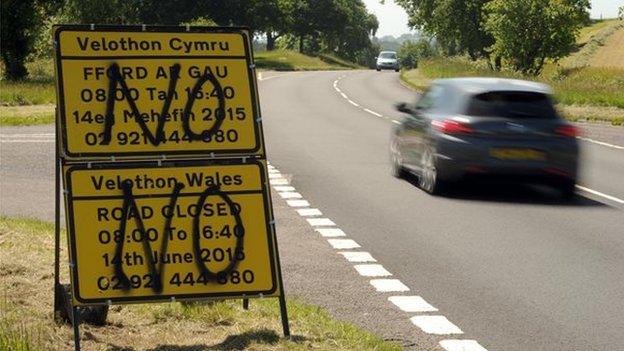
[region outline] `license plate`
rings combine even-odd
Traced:
[[[540,151],[531,149],[513,148],[490,148],[490,156],[502,160],[520,160],[541,161],[545,161],[546,157],[545,153]]]

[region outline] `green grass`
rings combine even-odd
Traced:
[[[325,310],[292,298],[287,301],[292,337],[288,339],[282,336],[277,298],[250,299],[250,310],[243,310],[241,300],[185,303],[161,303],[111,306],[106,326],[96,327],[82,324],[83,350],[124,350],[155,349],[163,351],[186,350],[263,350],[267,351],[288,350],[355,350],[397,351],[402,349],[399,345],[386,341],[351,324],[336,320]],[[52,319],[53,247],[53,225],[37,220],[0,217],[0,300],[0,326],[0,350],[34,351],[45,350],[73,350],[71,327],[65,325],[56,325]],[[67,281],[67,264],[62,264],[61,281]],[[63,248],[61,255],[62,262],[67,262],[66,252]]]
[[[403,79],[411,85],[418,89],[425,88],[429,79],[444,78],[478,76],[512,78],[534,80],[548,84],[553,87],[558,102],[568,105],[579,105],[612,106],[624,109],[624,70],[613,68],[603,68],[589,67],[568,69],[551,64],[546,67],[539,77],[524,77],[518,73],[510,71],[495,71],[488,68],[485,62],[473,62],[463,58],[439,58],[429,60],[424,60],[419,63],[419,69],[401,73]]]
[[[604,49],[608,39],[614,35],[618,31],[624,29],[624,22],[617,20],[608,20],[604,21],[600,21],[590,26],[583,28],[579,34],[577,41],[578,50],[561,60],[560,64],[567,68],[574,68],[590,66],[599,67],[609,66],[599,61],[593,60],[599,50]],[[610,47],[611,50],[621,51],[621,48],[614,47]]]
[[[0,126],[22,126],[42,124],[49,124],[55,122],[54,109],[54,105],[49,104],[45,105],[14,106],[0,106]]]
[[[14,106],[44,104],[52,104],[56,102],[56,98],[54,84],[54,73],[53,62],[50,58],[49,60],[40,60],[26,64],[29,74],[26,80],[14,82],[6,81],[3,77],[0,81],[0,106]],[[0,76],[4,77],[3,67],[0,67]]]
[[[255,63],[257,68],[282,71],[297,71],[320,70],[335,70],[356,68],[358,66],[354,64],[334,57],[330,55],[321,55],[318,57],[307,56],[294,51],[284,50],[276,50],[274,51],[265,51],[255,53]]]

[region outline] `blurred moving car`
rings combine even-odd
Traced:
[[[377,58],[376,63],[376,71],[380,71],[383,69],[392,69],[398,72],[400,68],[396,52],[392,51],[382,51]]]
[[[447,183],[469,176],[492,176],[521,181],[537,181],[551,185],[559,189],[563,198],[571,198],[574,194],[579,159],[578,129],[558,116],[551,98],[552,91],[547,85],[528,81],[493,78],[456,78],[436,80],[415,104],[401,103],[396,106],[398,110],[407,114],[403,121],[393,132],[390,149],[394,175],[401,178],[407,172],[414,173],[418,178],[418,187],[431,194],[439,193]]]

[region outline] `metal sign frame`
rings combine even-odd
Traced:
[[[175,26],[147,26],[81,25],[61,25],[54,31],[55,53],[57,59],[55,65],[57,74],[58,120],[60,124],[61,140],[61,156],[69,161],[88,158],[97,159],[104,159],[112,157],[120,159],[147,158],[151,156],[192,156],[201,157],[209,153],[232,156],[252,154],[263,157],[265,153],[261,123],[259,101],[255,73],[253,54],[250,46],[249,29],[245,27],[207,27]],[[75,153],[68,150],[67,127],[67,117],[65,111],[65,97],[63,85],[63,71],[62,67],[63,59],[90,60],[89,56],[82,57],[78,56],[61,56],[60,38],[61,32],[87,32],[98,32],[163,33],[201,33],[224,34],[240,34],[243,40],[245,56],[227,56],[227,58],[245,59],[249,81],[249,87],[252,100],[252,107],[251,116],[254,120],[254,128],[255,146],[250,149],[243,149],[217,150],[206,149],[190,151],[157,151],[135,152],[114,152],[110,153],[92,152]],[[167,56],[172,58],[183,59],[220,58],[220,55],[192,56]],[[119,58],[141,58],[146,59],[159,57],[152,55],[140,56],[105,56],[102,60],[108,58],[112,59]]]
[[[145,25],[133,26],[92,25],[55,25],[54,35],[57,100],[55,131],[56,129],[55,150],[55,255],[54,278],[54,319],[62,313],[62,309],[72,308],[66,317],[73,324],[74,344],[75,350],[80,350],[80,337],[81,307],[71,299],[71,306],[62,306],[67,297],[60,281],[61,209],[62,198],[66,195],[66,215],[69,216],[72,210],[69,198],[71,194],[62,190],[61,186],[67,186],[62,175],[64,166],[81,168],[114,167],[119,168],[153,164],[160,166],[164,159],[167,165],[184,164],[195,162],[206,164],[213,164],[231,159],[241,160],[241,164],[250,163],[265,160],[265,146],[262,128],[262,123],[253,55],[253,51],[250,46],[249,27],[231,27],[149,26]],[[116,32],[209,33],[237,33],[243,35],[245,49],[246,71],[249,77],[250,90],[252,101],[252,116],[254,123],[254,135],[256,144],[254,148],[243,150],[210,150],[165,152],[161,151],[128,154],[124,153],[109,153],[105,155],[101,153],[67,153],[67,136],[65,106],[62,73],[62,59],[60,55],[59,36],[62,31]],[[274,281],[273,287],[279,301],[282,328],[285,337],[290,337],[290,330],[275,227],[270,189],[265,171],[260,173],[263,178],[261,182],[265,219],[272,219],[267,225],[268,244],[273,256],[270,263]],[[246,294],[232,294],[225,298],[243,298],[243,309],[249,309],[249,297],[264,297],[263,294],[254,295]],[[113,301],[109,299],[98,301],[97,305],[117,303],[145,302],[135,298],[126,300]],[[206,298],[206,294],[184,296],[182,299]],[[224,297],[214,296],[208,298],[219,299]],[[67,217],[68,230],[71,218]],[[134,161],[127,164],[119,161]],[[72,259],[70,246],[70,267]],[[72,245],[68,236],[68,246]],[[167,300],[166,297],[157,301]]]
[[[240,160],[229,160],[181,162],[168,162],[164,163],[155,161],[138,163],[110,164],[94,164],[90,167],[86,165],[69,165],[64,171],[64,181],[68,190],[65,194],[67,207],[68,235],[70,254],[72,261],[71,269],[72,277],[72,288],[75,301],[82,305],[143,302],[159,302],[183,299],[205,299],[209,298],[226,299],[270,296],[280,292],[277,280],[277,266],[275,256],[275,236],[274,229],[271,224],[272,218],[269,208],[270,205],[268,187],[263,165],[254,159],[244,162]],[[138,297],[118,297],[94,299],[80,297],[80,285],[78,269],[79,259],[79,253],[77,249],[77,230],[74,218],[74,207],[76,202],[81,200],[73,198],[71,172],[85,170],[115,170],[177,168],[188,168],[206,166],[221,166],[224,165],[250,165],[257,166],[259,170],[261,188],[253,193],[262,196],[263,210],[267,239],[268,256],[271,272],[271,289],[259,291],[250,291],[235,293],[208,293],[142,296]],[[143,195],[142,197],[158,198],[167,196],[153,195]],[[95,200],[97,197],[89,197],[83,200]],[[123,202],[123,197],[120,193],[119,202]]]

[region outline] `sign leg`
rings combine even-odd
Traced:
[[[75,306],[73,306],[72,311],[73,328],[74,334],[74,339],[75,351],[79,351],[81,350],[80,343],[80,332],[79,328],[80,322],[80,311],[79,307]]]
[[[249,299],[245,298],[243,300],[243,308],[244,310],[248,310],[249,308]]]
[[[283,292],[281,293],[279,297],[280,311],[281,318],[284,336],[286,337],[290,337],[290,333],[289,322],[287,312],[286,302],[285,297]]]
[[[59,136],[58,131],[58,126],[56,126],[57,132],[55,138],[55,243],[54,250],[55,254],[54,271],[54,321],[61,314],[62,304],[64,298],[61,284],[60,283],[60,194],[61,196],[60,187],[60,160],[58,140]]]

